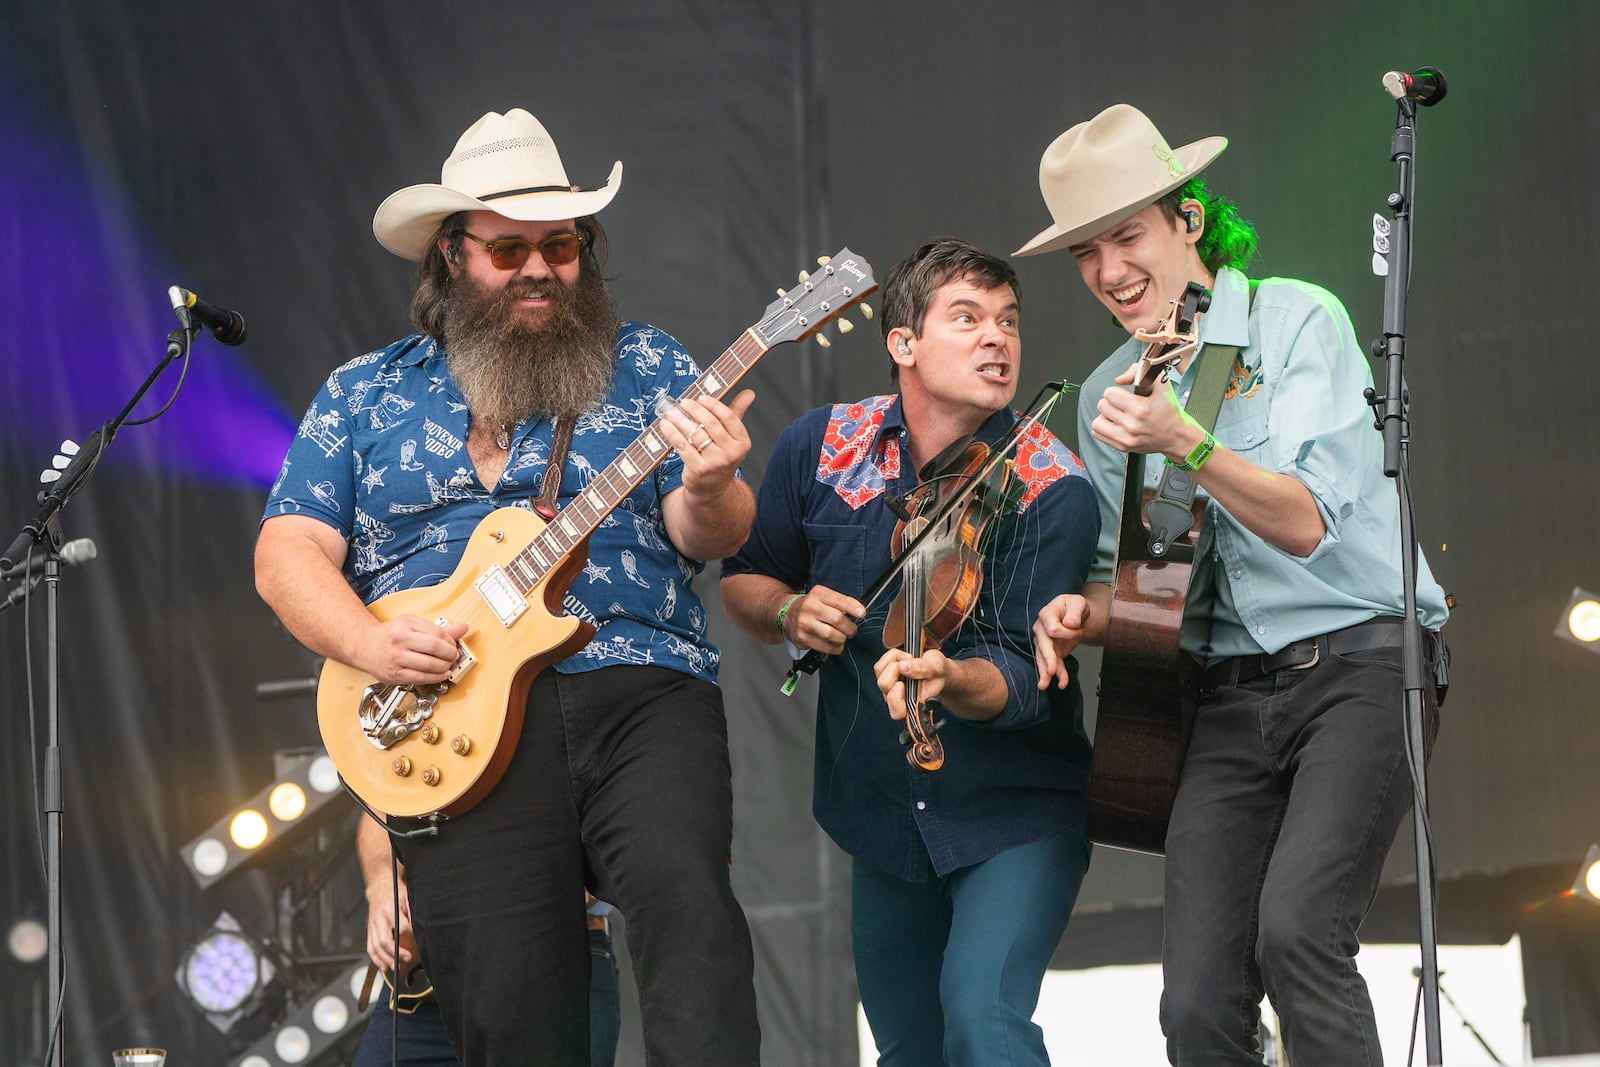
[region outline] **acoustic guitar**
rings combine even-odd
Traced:
[[[1187,531],[1166,544],[1153,542],[1147,512],[1156,491],[1145,486],[1143,454],[1130,454],[1125,471],[1112,600],[1102,662],[1087,815],[1088,836],[1097,843],[1161,856],[1186,744],[1179,676],[1179,637],[1204,504],[1196,501]],[[1166,319],[1152,331],[1138,330],[1134,336],[1147,344],[1135,374],[1134,392],[1147,397],[1175,364],[1196,349],[1198,320],[1209,305],[1209,293],[1192,282],[1181,301],[1175,301]]]
[[[562,612],[563,594],[586,563],[591,532],[672,452],[657,419],[548,523],[533,511],[512,505],[495,510],[477,525],[454,572],[440,585],[394,592],[367,606],[380,621],[410,614],[442,624],[468,624],[448,680],[430,685],[388,685],[349,665],[329,658],[320,676],[317,693],[319,727],[324,744],[346,784],[373,809],[395,816],[459,815],[487,795],[508,767],[520,736],[528,690],[539,671],[583,648],[595,634],[592,624]],[[877,289],[870,264],[845,247],[778,300],[681,395],[721,398],[775,345],[806,339]]]

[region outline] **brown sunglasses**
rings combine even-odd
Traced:
[[[513,270],[522,268],[534,249],[538,250],[545,263],[552,267],[570,264],[577,259],[586,241],[580,234],[565,231],[551,234],[536,242],[517,237],[486,240],[463,230],[462,235],[483,246],[488,253],[493,267],[500,270]]]

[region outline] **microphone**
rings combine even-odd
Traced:
[[[100,552],[87,537],[76,537],[61,547],[61,561],[68,566],[77,566],[92,560]],[[35,573],[45,564],[45,554],[37,549],[30,549],[25,553],[19,553],[18,561],[5,566],[0,566],[0,577],[18,577],[30,568],[34,569]]]
[[[1433,106],[1445,98],[1447,86],[1444,74],[1435,68],[1423,67],[1414,73],[1399,71],[1390,71],[1383,76],[1382,85],[1395,101],[1408,97],[1425,106]]]
[[[184,327],[190,327],[191,319],[208,328],[220,343],[230,346],[237,346],[246,339],[246,325],[240,313],[219,308],[198,297],[195,293],[174,285],[169,288],[169,296],[173,307]]]
[[[97,547],[91,538],[79,538],[68,542],[61,547],[59,554],[62,561],[71,566],[81,565],[97,557]],[[43,571],[39,569],[29,580],[22,582],[12,590],[0,606],[0,613],[24,601],[44,576]]]

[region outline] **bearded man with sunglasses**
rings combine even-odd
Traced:
[[[589,948],[583,914],[584,887],[624,912],[652,1064],[757,1064],[760,1052],[749,929],[730,888],[731,776],[715,649],[706,638],[704,609],[688,582],[707,559],[730,555],[746,539],[754,501],[737,468],[751,446],[741,418],[754,396],[746,390],[730,403],[684,400],[660,430],[674,450],[595,531],[563,607],[597,627],[592,643],[534,678],[519,741],[501,780],[482,800],[427,835],[398,841],[409,884],[412,923],[453,1046],[462,1064],[588,1064]],[[451,577],[478,522],[508,504],[549,511],[574,497],[648,426],[659,398],[680,394],[700,372],[678,341],[650,325],[618,321],[602,276],[606,240],[595,216],[620,188],[621,164],[595,189],[571,185],[546,129],[526,110],[486,114],[460,137],[438,183],[407,187],[387,198],[373,220],[383,246],[420,264],[411,309],[418,332],[335,369],[306,413],[269,499],[255,556],[258,591],[303,644],[390,685],[445,681],[467,627],[406,614],[381,622],[365,606],[396,590],[435,585]]]

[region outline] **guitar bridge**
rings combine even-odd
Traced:
[[[369,685],[364,691],[357,711],[362,731],[373,745],[381,749],[389,749],[422,727],[431,717],[439,696],[450,683],[417,687],[377,684]]]

